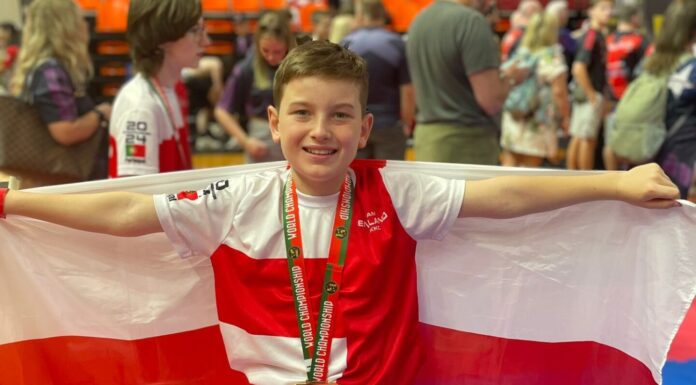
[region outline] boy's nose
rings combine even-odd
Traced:
[[[314,123],[312,127],[311,134],[312,137],[317,140],[325,140],[330,137],[330,132],[329,125],[326,119],[319,117]]]

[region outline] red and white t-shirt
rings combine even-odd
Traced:
[[[112,178],[131,175],[139,175],[190,169],[191,157],[188,139],[188,123],[184,118],[188,113],[183,109],[188,107],[184,87],[163,88],[164,94],[173,109],[171,119],[166,109],[156,92],[142,75],[138,74],[121,89],[115,101],[110,126],[109,174]],[[176,129],[172,125],[172,118]]]
[[[460,209],[464,193],[464,182],[405,172],[390,171],[382,162],[357,161],[351,166],[355,183],[354,209],[347,257],[337,312],[328,379],[343,385],[407,384],[412,381],[421,361],[415,259],[416,239],[441,239],[449,231]],[[221,330],[231,368],[246,375],[250,383],[262,385],[291,384],[306,381],[306,368],[303,358],[286,257],[281,210],[282,187],[289,174],[289,170],[278,170],[212,183],[202,191],[156,196],[155,203],[163,228],[181,255],[201,254],[211,256],[215,274],[216,297]],[[326,197],[305,196],[298,192],[311,306],[316,318],[338,194]]]

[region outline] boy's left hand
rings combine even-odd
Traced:
[[[649,208],[666,208],[675,207],[681,205],[675,200],[680,198],[679,190],[659,166],[654,163],[638,166],[626,172],[619,174],[616,188],[619,199],[638,206]]]

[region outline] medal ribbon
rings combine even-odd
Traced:
[[[172,108],[168,98],[167,98],[159,81],[156,77],[151,78],[146,78],[148,84],[158,97],[165,109],[168,117],[171,124],[175,141],[179,154],[183,169],[190,169],[191,166],[180,141],[178,130],[173,113],[173,108]]]
[[[338,300],[347,251],[352,215],[354,186],[351,177],[346,175],[339,194],[332,233],[328,259],[325,272],[318,320],[314,320],[309,302],[310,296],[308,292],[296,186],[290,175],[283,188],[283,220],[287,259],[305,365],[308,367],[307,378],[308,382],[326,382],[333,334],[335,311]]]

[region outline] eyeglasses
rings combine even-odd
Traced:
[[[199,39],[202,39],[207,33],[204,23],[202,21],[191,27],[187,32],[187,34],[191,34],[190,35]]]

